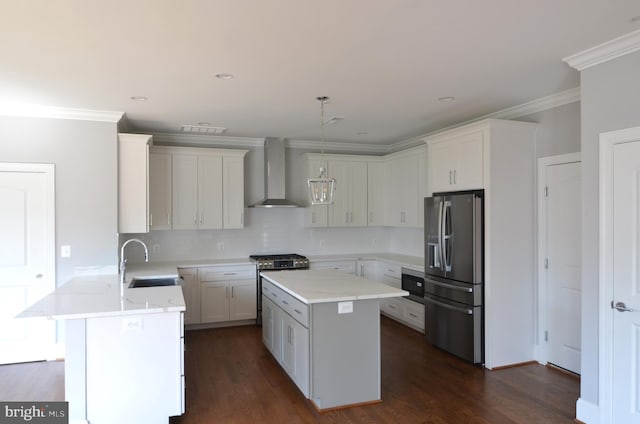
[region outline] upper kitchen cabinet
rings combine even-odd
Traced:
[[[305,211],[305,223],[307,227],[328,227],[328,205],[309,205]],[[320,167],[328,168],[326,159],[321,156],[323,155],[311,154],[307,154],[306,157],[307,158],[308,178],[317,178],[319,175],[319,171]]]
[[[166,154],[171,156],[171,219],[171,229],[207,229],[240,228],[244,227],[244,157],[247,150],[168,147],[159,147],[154,149],[153,154]],[[151,203],[160,203],[160,198]],[[160,185],[164,183],[154,181]]]
[[[165,153],[156,153],[152,151],[149,156],[149,175],[150,179],[149,184],[149,205],[150,209],[149,216],[149,225],[151,230],[164,230],[171,229],[172,225],[171,217],[172,205],[172,192],[171,188],[172,182],[172,155]]]
[[[329,207],[329,227],[336,227],[359,226],[366,226],[367,222],[367,164],[366,159],[356,158],[351,157],[342,159],[329,159],[329,176],[336,179],[336,190],[334,198],[334,204]]]
[[[329,154],[325,155],[312,153],[307,155],[309,175],[317,178],[320,166],[323,162],[329,176],[336,179],[336,187],[334,197],[334,203],[330,205],[316,205],[307,207],[307,226],[316,227],[336,227],[367,226],[369,208],[368,199],[369,185],[368,180],[369,176],[368,167],[369,162],[380,160],[369,156]],[[382,214],[376,211],[375,215],[378,220]]]
[[[447,132],[448,136],[437,136],[427,139],[429,161],[428,165],[430,186],[429,192],[458,191],[476,189],[482,189],[484,185],[484,142],[488,132],[485,128]]]
[[[119,133],[118,138],[118,233],[145,233],[149,231],[149,148],[152,142],[152,135]]]
[[[376,161],[370,160],[367,164],[367,226],[384,226],[385,195],[384,172],[384,163],[381,159]]]
[[[424,196],[423,189],[424,183],[419,181],[424,174],[420,169],[421,163],[424,167],[426,145],[413,148],[385,156],[385,179],[386,184],[385,191],[388,198],[385,216],[385,225],[397,227],[419,227],[423,221],[419,216],[421,209],[420,204]]]

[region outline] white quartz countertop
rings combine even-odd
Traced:
[[[286,292],[303,302],[308,304],[375,299],[408,296],[408,292],[344,272],[335,270],[294,270],[290,271],[271,271],[261,272],[262,276]]]
[[[18,318],[39,317],[45,317],[58,320],[67,319],[93,318],[126,315],[134,315],[165,312],[185,311],[185,303],[180,285],[172,286],[133,288],[124,288],[124,298],[120,297],[119,274],[104,275],[76,277],[58,288],[54,291],[19,314]],[[163,270],[158,270],[148,274],[131,272],[127,274],[127,287],[133,275],[142,276],[176,276],[175,267],[172,274],[157,274]]]

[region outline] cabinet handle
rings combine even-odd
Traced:
[[[311,215],[311,223],[314,224],[315,224],[315,212],[312,212]]]
[[[361,265],[360,268],[360,276],[363,277],[364,277],[364,265]]]
[[[152,228],[153,224],[153,215],[151,212],[149,215],[149,222],[150,220],[149,224]]]
[[[449,184],[452,184],[452,172],[453,171],[449,170]]]
[[[350,217],[350,223],[353,223],[353,212],[351,212],[349,213]]]
[[[301,315],[303,313],[299,310],[297,309],[294,309],[294,312]]]
[[[231,298],[234,298],[234,286],[232,286],[231,289]]]
[[[225,295],[228,300],[229,297],[229,287],[225,287]]]
[[[455,169],[453,172],[453,183],[456,184],[457,184],[457,172]]]
[[[288,306],[289,304],[286,300],[282,300],[282,302],[283,304]]]
[[[391,304],[387,304],[388,307],[392,309],[396,309],[396,307],[395,306]]]
[[[224,273],[224,275],[237,275],[237,273],[233,272],[227,272],[229,273]]]
[[[200,216],[200,224],[203,224],[203,218],[204,220],[203,215],[205,214],[201,213]]]
[[[410,316],[414,318],[418,318],[417,315],[413,314],[414,313],[409,313]]]
[[[167,224],[170,225],[171,223],[171,218],[170,214],[167,214]]]
[[[277,294],[272,292],[271,294],[272,296],[277,298]]]
[[[196,215],[194,217],[194,225],[197,225],[198,223],[198,215],[196,212]]]

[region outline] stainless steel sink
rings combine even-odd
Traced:
[[[178,280],[174,278],[156,277],[134,277],[129,286],[129,288],[135,288],[154,287],[163,286],[176,285]]]

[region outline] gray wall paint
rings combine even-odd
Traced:
[[[117,262],[117,128],[115,123],[29,118],[0,117],[0,160],[4,162],[45,163],[55,163],[56,225],[56,285],[61,285],[73,277],[75,267],[100,266],[115,266]],[[60,245],[70,245],[72,257],[63,259],[59,257]]]
[[[569,153],[579,152],[581,148],[580,144],[581,140],[580,115],[580,102],[576,102],[522,117],[517,120],[539,123],[536,138],[536,157],[539,158]]]
[[[634,53],[585,70],[581,72],[582,160],[583,180],[582,199],[582,279],[583,283],[582,300],[582,359],[581,398],[588,402],[598,404],[598,309],[599,305],[598,290],[598,224],[599,220],[598,207],[599,198],[598,189],[598,153],[600,133],[640,125],[640,80],[637,73],[640,68],[640,53]]]

